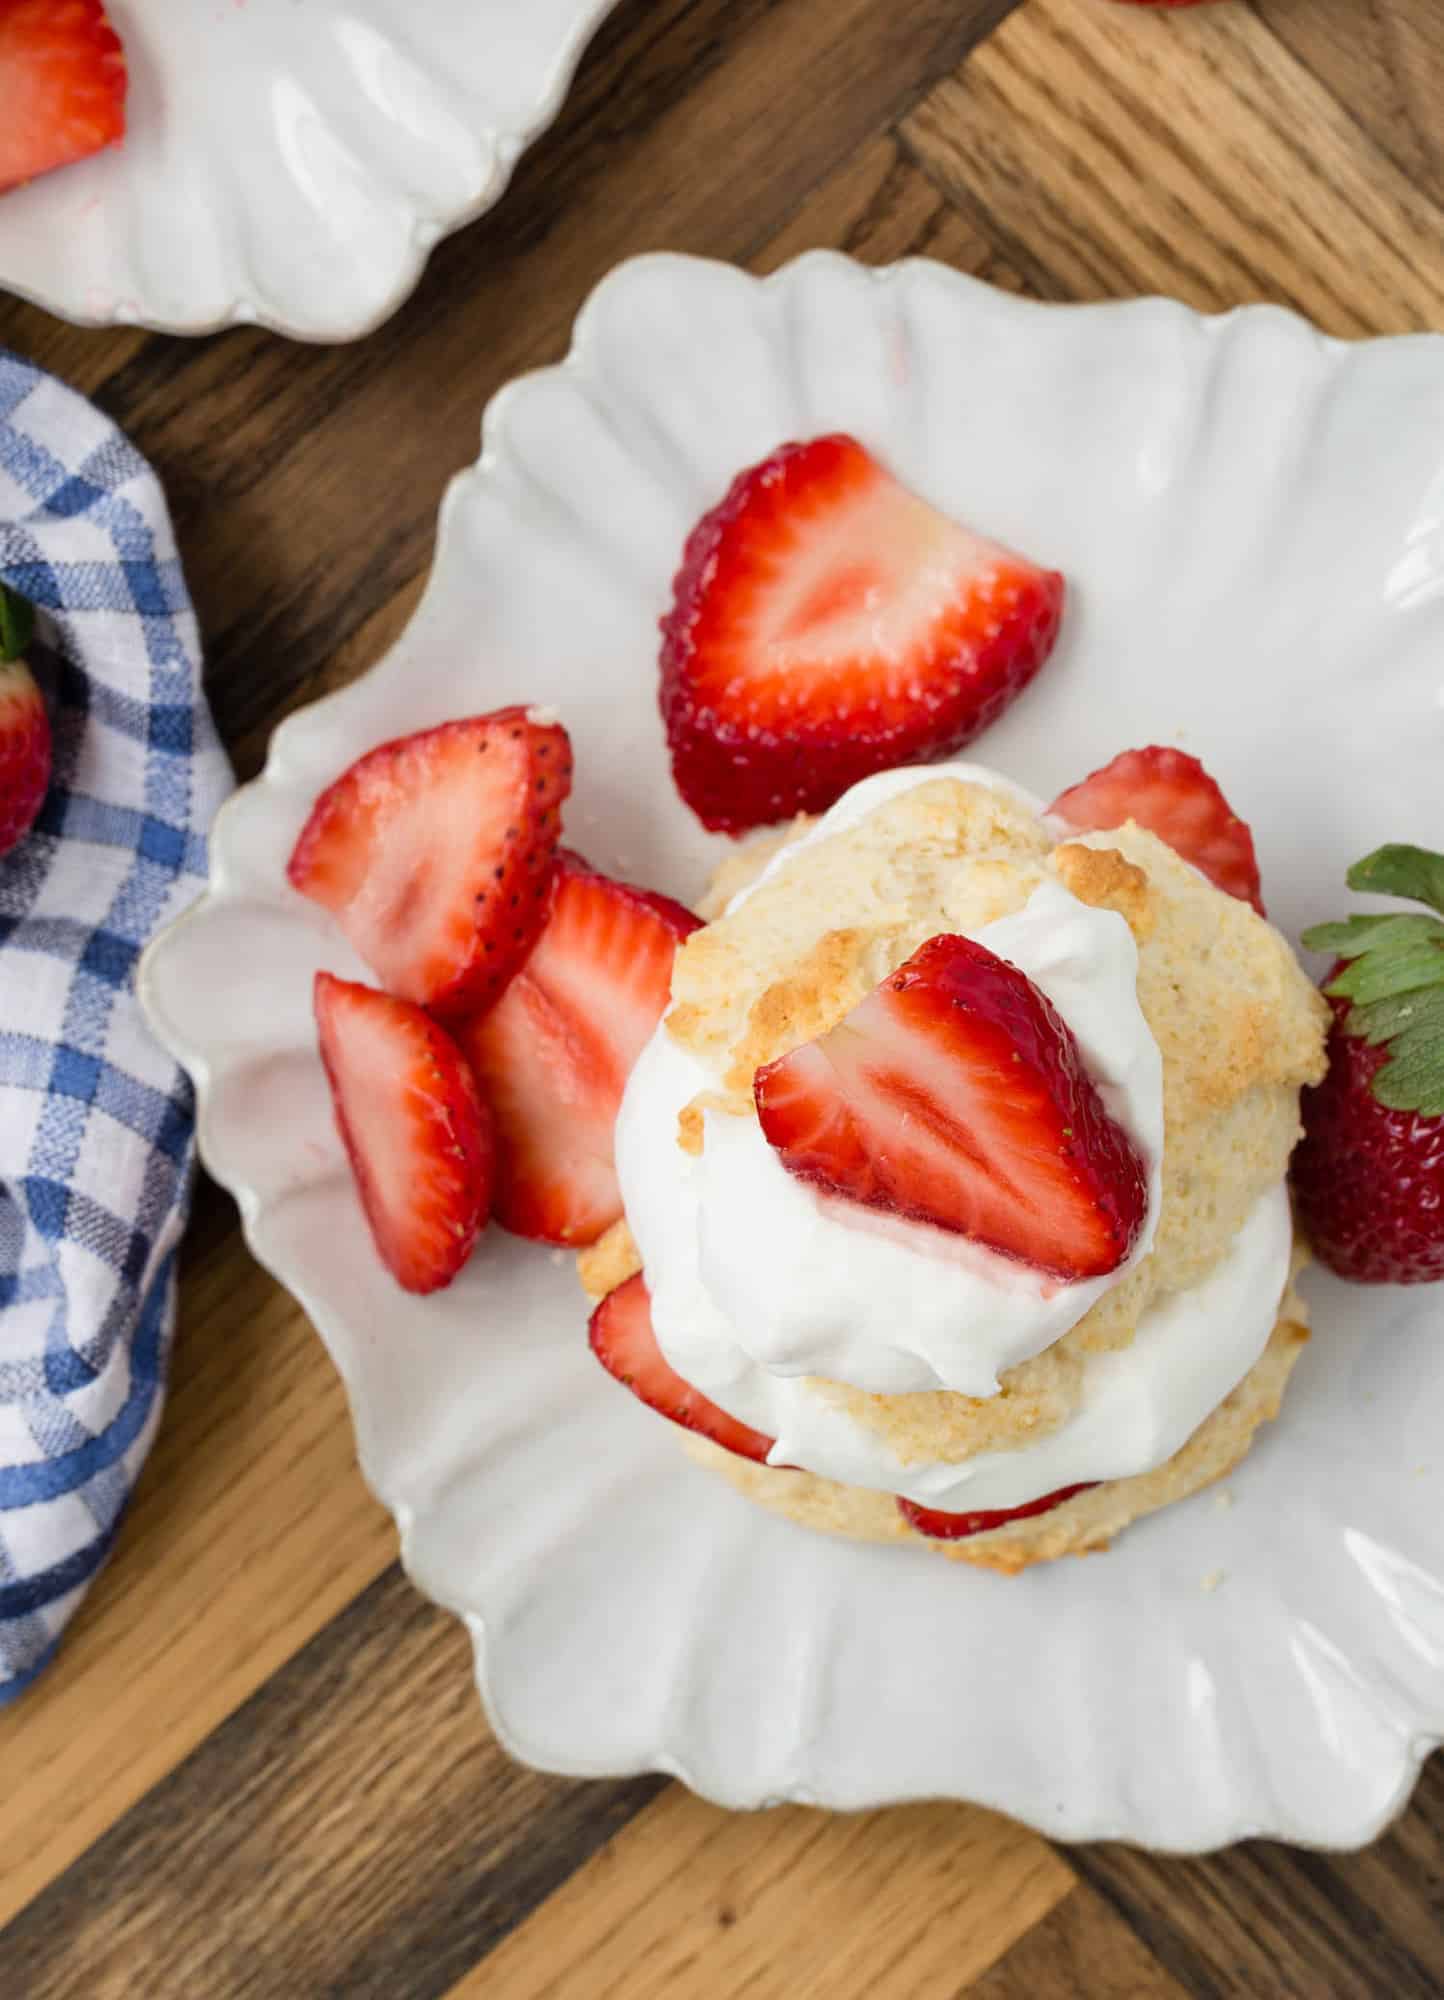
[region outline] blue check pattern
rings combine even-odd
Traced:
[[[53,785],[33,832],[0,863],[0,1702],[23,1691],[51,1658],[65,1623],[112,1546],[126,1502],[159,1422],[174,1313],[176,1249],[186,1216],[193,1161],[193,1106],[189,1082],[147,1033],[134,991],[137,960],[146,942],[196,895],[206,873],[205,831],[231,780],[201,689],[199,639],[157,477],[106,417],[54,379],[0,350],[0,579],[38,607],[32,664],[47,696],[54,737]]]

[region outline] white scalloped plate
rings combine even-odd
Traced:
[[[239,1200],[252,1247],[310,1311],[348,1384],[365,1474],[400,1522],[405,1562],[420,1588],[467,1618],[488,1713],[509,1748],[540,1767],[598,1777],[660,1767],[731,1806],[795,1798],[843,1808],[935,1795],[985,1801],[1062,1838],[1108,1837],[1195,1851],[1259,1832],[1330,1847],[1366,1842],[1405,1801],[1424,1751],[1444,1734],[1444,1293],[1310,1284],[1317,1329],[1279,1422],[1231,1481],[1232,1507],[1206,1494],[1134,1527],[1109,1555],[1000,1580],[918,1553],[830,1542],[755,1510],[681,1454],[670,1431],[596,1369],[570,1261],[492,1233],[452,1291],[421,1302],[397,1292],[371,1250],[332,1126],[308,1011],[312,971],[361,972],[324,918],[285,886],[282,865],[315,792],[361,751],[388,735],[520,697],[559,704],[576,741],[578,780],[567,831],[597,862],[689,896],[721,844],[700,832],[671,790],[654,700],[655,626],[686,529],[737,469],[787,438],[847,427],[939,505],[1067,570],[1073,597],[1059,653],[980,751],[1046,797],[1129,743],[1175,739],[1205,758],[1257,831],[1271,910],[1287,929],[1338,907],[1344,864],[1386,836],[1440,840],[1444,726],[1444,339],[1342,345],[1271,308],[1209,320],[1161,300],[1086,307],[1036,306],[923,262],[876,273],[818,254],[762,283],[723,266],[659,256],[623,267],[591,299],[567,362],[512,385],[487,412],[483,458],[445,497],[434,576],[413,624],[374,672],[279,729],[265,773],[218,820],[210,896],[147,957],[144,993],[155,1026],[199,1080],[204,1158]]]
[[[82,325],[135,324],[188,335],[252,320],[297,338],[333,342],[362,336],[388,317],[412,290],[435,243],[497,202],[522,151],[555,117],[583,48],[615,0],[305,0],[109,0],[131,67],[128,132],[124,145],[0,197],[0,285]]]

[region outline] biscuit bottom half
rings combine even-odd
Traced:
[[[1252,1369],[1171,1459],[1147,1473],[1099,1484],[1045,1513],[952,1542],[919,1535],[905,1520],[891,1495],[806,1474],[745,1461],[700,1437],[686,1434],[685,1447],[699,1462],[722,1474],[749,1498],[809,1528],[861,1540],[925,1547],[950,1558],[1010,1574],[1061,1556],[1102,1551],[1131,1522],[1187,1496],[1230,1472],[1246,1454],[1260,1425],[1277,1417],[1288,1378],[1308,1336],[1307,1312],[1290,1285],[1266,1348]]]

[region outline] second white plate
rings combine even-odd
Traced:
[[[130,324],[192,334],[251,320],[314,342],[350,340],[382,322],[411,291],[435,242],[497,201],[521,152],[555,117],[582,49],[615,0],[306,0],[109,0],[130,66],[129,132],[123,145],[0,197],[0,285],[84,325]]]

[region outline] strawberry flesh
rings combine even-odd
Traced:
[[[291,884],[334,914],[349,940],[387,990],[447,1018],[492,1004],[526,959],[546,919],[562,804],[570,790],[572,763],[569,739],[560,725],[532,722],[525,708],[513,707],[385,743],[353,764],[318,800],[290,858]]]
[[[698,926],[698,919],[673,900],[607,878],[564,849],[558,859],[554,893],[545,927],[527,963],[494,1007],[460,1025],[457,1036],[495,1113],[499,1143],[495,1216],[507,1230],[534,1239],[573,1247],[592,1243],[623,1213],[612,1144],[616,1117],[629,1073],[668,1003],[676,944]]]
[[[124,135],[127,74],[123,50],[99,0],[0,0],[0,192],[105,149]]]
[[[1013,1509],[987,1510],[959,1513],[927,1508],[900,1496],[897,1505],[905,1520],[920,1534],[936,1540],[959,1540],[1051,1511],[1076,1495],[1092,1489],[1098,1482],[1090,1481],[1067,1486]]]
[[[400,1285],[408,1291],[427,1294],[450,1283],[465,1262],[488,1216],[494,1153],[491,1120],[466,1063],[448,1034],[417,1006],[323,972],[315,977],[314,1004],[321,1054],[332,1093],[337,1124],[379,1254]]]
[[[1090,1278],[1112,1272],[1126,1259],[1143,1226],[1147,1205],[1146,1169],[1130,1139],[1106,1109],[1070,1030],[1047,999],[1022,972],[973,940],[944,934],[929,941],[834,1028],[756,1072],[754,1094],[761,1128],[789,1172],[830,1194],[947,1230],[1063,1280]]]
[[[51,765],[51,730],[42,696],[26,663],[18,658],[0,661],[0,857],[8,853],[30,829],[43,803],[49,784]]]
[[[1323,1082],[1300,1093],[1304,1136],[1293,1154],[1290,1170],[1298,1217],[1317,1257],[1341,1277],[1363,1283],[1424,1283],[1444,1281],[1444,1117],[1385,1107],[1373,1093],[1374,1080],[1391,1056],[1387,1046],[1372,1046],[1345,1026],[1351,1005],[1345,997],[1329,996],[1334,1016],[1328,1042],[1328,1069]]]
[[[787,445],[743,474],[689,537],[662,632],[660,701],[678,789],[707,828],[732,832],[826,808],[859,779],[896,764],[939,760],[971,740],[1007,707],[1040,668],[1053,646],[1062,613],[1064,578],[968,531],[899,485],[855,439],[838,435]]]
[[[658,1345],[652,1323],[650,1296],[640,1273],[609,1294],[594,1311],[588,1331],[591,1349],[604,1368],[647,1406],[682,1427],[707,1438],[737,1456],[760,1463],[765,1462],[775,1440],[731,1417],[683,1379],[666,1361]]]
[[[1152,832],[1223,891],[1249,904],[1264,916],[1259,869],[1250,828],[1233,811],[1217,784],[1196,758],[1170,747],[1149,746],[1124,752],[1061,795],[1049,810],[1079,832],[1114,830],[1130,820]]]

